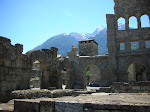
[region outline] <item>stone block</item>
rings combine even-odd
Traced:
[[[141,81],[143,82],[138,82],[138,86],[150,86],[150,81]]]
[[[147,90],[150,90],[150,87],[149,86],[145,86],[140,88],[142,89],[140,90],[145,90],[143,91]]]
[[[99,91],[102,92],[111,92],[111,89],[113,88],[109,87],[100,87]]]
[[[83,112],[83,104],[82,103],[74,102],[55,102],[55,112]]]
[[[150,112],[150,106],[144,106],[136,105],[138,106],[132,105],[130,107],[130,112]]]
[[[0,59],[0,65],[3,65],[4,63],[4,61],[1,57]]]
[[[22,60],[18,59],[16,59],[16,67],[22,67]]]
[[[128,112],[130,111],[122,110],[111,110],[108,112]],[[101,112],[101,111],[100,110],[100,112]]]
[[[4,63],[6,67],[11,67],[11,61],[6,61],[5,59]]]
[[[3,68],[4,67],[0,66],[0,74],[4,73],[3,72]]]
[[[3,73],[8,74],[9,73],[9,69],[5,67],[3,67]]]
[[[12,61],[11,62],[12,67],[16,67],[16,61],[14,60]]]
[[[9,74],[15,74],[16,72],[16,68],[9,68]]]
[[[120,86],[120,89],[125,90],[129,87],[124,86]]]
[[[110,110],[97,110],[85,109],[84,112],[110,112]]]
[[[140,86],[133,86],[132,89],[135,90],[140,90]]]
[[[55,90],[57,88],[55,87],[48,87],[48,90]]]
[[[14,103],[14,108],[15,112],[39,112],[39,102],[35,102],[23,101],[15,100]]]
[[[74,89],[80,89],[83,88],[79,85],[74,85]]]
[[[85,103],[84,106],[85,110],[87,107],[87,109],[96,110],[121,110],[123,109],[126,110],[130,109],[125,106],[112,104],[97,104]]]
[[[55,102],[53,101],[40,101],[40,112],[55,112]]]

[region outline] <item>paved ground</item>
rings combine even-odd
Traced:
[[[73,101],[83,103],[89,103],[104,104],[114,104],[129,105],[149,105],[150,107],[150,95],[149,95],[146,93],[139,93],[133,94],[129,93],[125,94],[127,93],[94,93],[90,95],[84,94],[82,94],[76,97],[72,97],[70,96],[58,98],[48,99],[38,99],[41,100],[47,100],[62,101]]]
[[[47,100],[54,101],[67,101],[85,103],[103,104],[110,104],[127,105],[146,105],[150,106],[150,94],[148,93],[94,93],[92,94],[82,94],[78,96],[74,97],[73,96],[69,96],[57,98],[47,98],[31,99],[23,99],[21,100],[26,100],[31,101],[38,102],[42,100],[47,101]],[[3,104],[5,103],[0,104],[0,110],[13,110],[13,106],[14,100],[13,100],[9,101],[10,102]]]
[[[0,103],[0,111],[1,112],[1,110],[5,110],[12,111],[14,110],[14,100],[12,100],[7,103]]]

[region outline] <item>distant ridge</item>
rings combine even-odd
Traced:
[[[68,51],[71,51],[72,45],[76,46],[77,48],[78,46],[78,41],[89,39],[91,39],[95,38],[95,40],[98,44],[98,51],[99,55],[102,55],[107,53],[108,52],[107,43],[107,28],[106,28],[102,26],[101,26],[95,30],[92,34],[88,33],[77,33],[73,32],[69,34],[68,35],[64,33],[62,34],[57,35],[49,38],[48,40],[43,43],[44,44],[39,45],[33,49],[31,50],[35,50],[48,49],[51,47],[57,47],[58,49],[58,54],[63,54],[61,55],[66,56]],[[119,24],[119,29],[124,29],[125,27],[125,25],[121,24]]]

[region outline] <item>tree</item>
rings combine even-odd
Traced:
[[[86,76],[89,83],[90,75],[90,71],[87,71],[86,74]]]

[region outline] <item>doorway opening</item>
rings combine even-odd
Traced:
[[[128,68],[128,81],[147,81],[147,79],[145,71],[145,66],[143,64],[139,63],[132,63]]]
[[[90,65],[86,67],[85,73],[86,77],[86,81],[85,81],[87,86],[94,87],[100,87],[101,83],[101,77],[99,68],[95,65]]]
[[[66,68],[65,65],[62,69],[61,74],[62,72],[61,80],[62,78],[62,89],[65,90],[67,84],[66,81],[67,81],[66,78]]]
[[[39,60],[35,60],[32,65],[32,72],[30,82],[30,88],[33,89],[41,89],[42,73],[43,73],[42,65],[40,61]]]

